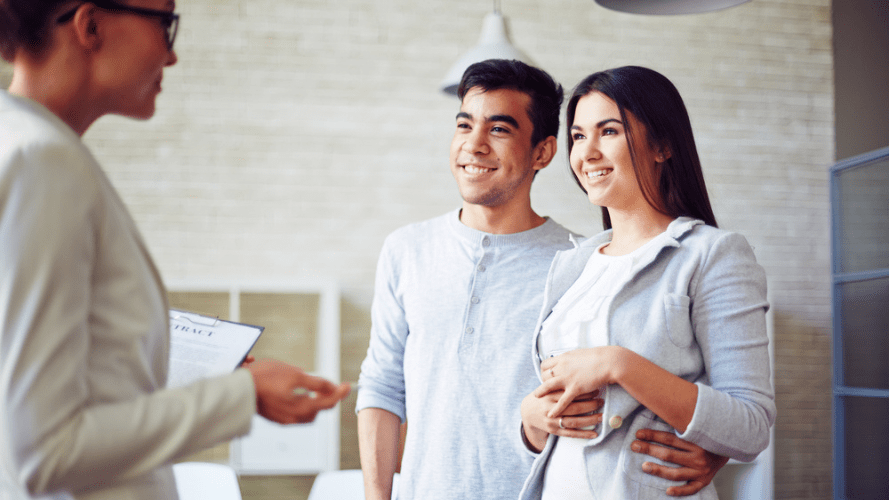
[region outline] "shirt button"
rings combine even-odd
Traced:
[[[479,272],[484,272],[486,270],[485,266],[480,264],[477,268]]]
[[[618,416],[614,416],[609,419],[609,424],[612,429],[617,429],[621,427],[623,422],[622,417]]]
[[[472,296],[471,301],[474,304],[478,304],[480,301],[481,300],[477,297],[473,297]]]
[[[474,330],[472,327],[467,327],[465,331],[468,334],[472,334]]]
[[[484,236],[482,243],[484,247],[490,246],[490,239],[486,236],[485,238]]]

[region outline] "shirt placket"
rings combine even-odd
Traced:
[[[482,327],[482,316],[483,299],[493,258],[493,243],[490,235],[486,235],[481,238],[477,252],[479,256],[475,262],[471,284],[466,306],[466,312],[460,346],[461,355],[472,353],[478,344],[478,340]]]

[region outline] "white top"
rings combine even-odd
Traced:
[[[605,244],[599,246],[589,259],[581,275],[554,307],[552,312],[544,322],[538,341],[539,352],[545,359],[576,349],[603,346],[608,344],[606,329],[609,308],[614,297],[631,276],[635,257],[641,254],[653,239],[632,253],[621,256],[609,256],[600,252]],[[583,449],[589,440],[578,438],[561,437],[555,447],[545,473],[542,500],[586,500],[595,498],[591,490],[583,458]]]

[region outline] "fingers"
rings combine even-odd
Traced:
[[[561,429],[556,426],[556,429],[550,433],[563,437],[569,437],[574,438],[585,439],[589,440],[598,437],[598,433],[592,430],[574,429]]]
[[[651,462],[644,462],[642,468],[644,472],[650,475],[673,481],[687,481],[696,479],[700,476],[699,472],[689,468],[683,467],[672,467],[658,464]]]
[[[686,484],[679,486],[673,486],[669,487],[666,491],[667,495],[672,496],[687,496],[695,494],[702,490],[706,485],[698,481],[691,481]]]
[[[630,447],[635,451],[649,455],[667,462],[682,466],[691,470],[692,475],[683,479],[704,479],[706,475],[711,475],[724,464],[728,458],[713,454],[698,446],[682,439],[669,432],[655,431],[648,429],[637,430],[636,437],[640,439],[633,442]],[[653,443],[660,443],[666,446],[662,446]],[[708,479],[705,484],[709,483]]]
[[[247,368],[253,376],[257,397],[257,412],[264,417],[282,424],[313,422],[319,411],[333,408],[338,402],[349,394],[351,387],[347,384],[335,384],[323,378],[305,374],[301,369],[276,361],[266,360],[248,364]]]
[[[541,362],[541,371],[543,372],[547,372],[556,365],[557,362],[555,357],[550,357]]]
[[[694,444],[677,437],[673,432],[660,431],[656,431],[652,429],[641,429],[636,432],[636,437],[640,440],[656,442],[671,447],[687,451],[698,450],[704,451],[703,449]]]
[[[574,396],[571,392],[565,391],[556,403],[550,410],[547,416],[550,418],[556,418],[563,415],[565,409],[570,405],[573,400]]]
[[[313,398],[317,406],[321,409],[329,409],[333,407],[350,393],[352,387],[347,383],[344,383],[334,386],[334,390],[328,394],[318,395],[318,394]]]
[[[594,428],[602,423],[602,414],[593,414],[582,416],[564,416],[553,419],[551,433],[567,437],[581,437],[589,439],[599,436]]]
[[[533,393],[534,396],[538,398],[555,391],[563,389],[557,379],[551,378],[550,379],[542,383]]]
[[[600,409],[604,404],[604,400],[600,399],[596,399],[581,401],[575,400],[564,410],[563,415],[570,416],[588,415]]]
[[[298,388],[301,388],[318,393],[327,394],[332,394],[338,388],[335,384],[326,379],[320,377],[309,375],[301,372],[294,382]]]

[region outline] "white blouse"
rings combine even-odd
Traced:
[[[614,296],[630,278],[635,259],[643,253],[645,248],[659,237],[656,237],[631,253],[623,256],[609,256],[601,253],[604,243],[593,253],[580,276],[553,308],[552,312],[543,323],[541,333],[538,339],[538,348],[542,357],[549,358],[573,350],[607,345],[607,326],[608,311]],[[583,455],[588,439],[560,437],[555,446],[545,472],[542,500],[588,500],[594,498],[585,468]]]

